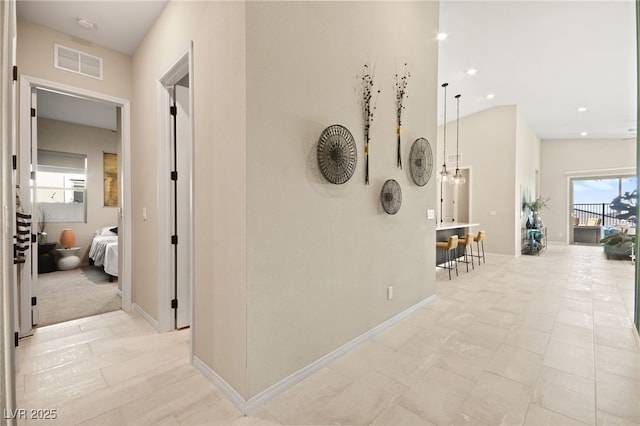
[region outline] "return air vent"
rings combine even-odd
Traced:
[[[102,80],[103,78],[103,60],[102,58],[91,55],[58,44],[54,44],[54,65],[56,68]]]

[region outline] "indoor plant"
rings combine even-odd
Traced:
[[[542,227],[542,222],[539,216],[539,212],[544,208],[548,209],[549,205],[550,197],[544,198],[542,196],[538,196],[535,200],[531,201],[525,202],[525,206],[529,209],[533,217],[527,220],[530,222],[531,226],[526,226],[529,228],[534,228],[538,229]]]

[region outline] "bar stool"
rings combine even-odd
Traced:
[[[477,233],[474,239],[477,245],[477,251],[478,255],[474,255],[473,257],[478,257],[478,261],[480,266],[480,260],[481,258],[483,263],[486,263],[485,259],[484,248],[485,231],[483,230]],[[480,256],[480,246],[482,249],[482,253]]]
[[[468,264],[471,263],[474,270],[475,268],[474,263],[475,263],[473,254],[472,243],[474,241],[474,237],[473,233],[468,233],[463,237],[459,238],[459,247],[462,247],[464,250],[464,261],[463,261],[466,265],[467,272],[469,272],[468,268]],[[467,247],[469,247],[470,251],[471,262],[468,261]]]
[[[451,281],[451,269],[453,269],[451,256],[451,252],[454,251],[455,264],[456,276],[458,276],[457,250],[458,246],[458,235],[453,235],[448,238],[448,241],[444,242],[436,242],[436,249],[444,250],[443,255],[444,264],[448,266],[440,266],[449,270],[449,278]]]

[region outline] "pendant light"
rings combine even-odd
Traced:
[[[440,86],[444,88],[444,113],[443,136],[443,146],[444,150],[443,159],[443,163],[442,168],[438,175],[442,183],[443,182],[449,182],[453,179],[451,172],[447,171],[446,164],[446,127],[447,123],[446,118],[446,89],[449,83],[444,83]]]
[[[465,184],[466,180],[459,168],[459,109],[460,99],[461,95],[459,94],[455,96],[457,103],[457,109],[456,132],[457,130],[456,139],[456,170],[452,180],[454,184],[458,185]]]

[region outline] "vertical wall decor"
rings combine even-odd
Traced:
[[[381,89],[374,90],[373,71],[369,64],[365,64],[364,67],[362,80],[363,88],[362,96],[363,108],[364,129],[365,143],[365,184],[369,185],[369,153],[370,129],[376,107],[377,99]],[[372,101],[373,96],[376,98]]]
[[[408,96],[406,94],[406,89],[410,75],[406,62],[404,65],[404,72],[400,77],[397,72],[395,76],[396,104],[397,124],[397,166],[402,170],[401,147],[401,136],[402,110],[405,108],[404,101]]]
[[[118,198],[118,177],[117,158],[117,154],[107,153],[103,153],[103,177],[104,199],[104,206],[109,207],[117,207],[119,203]]]

